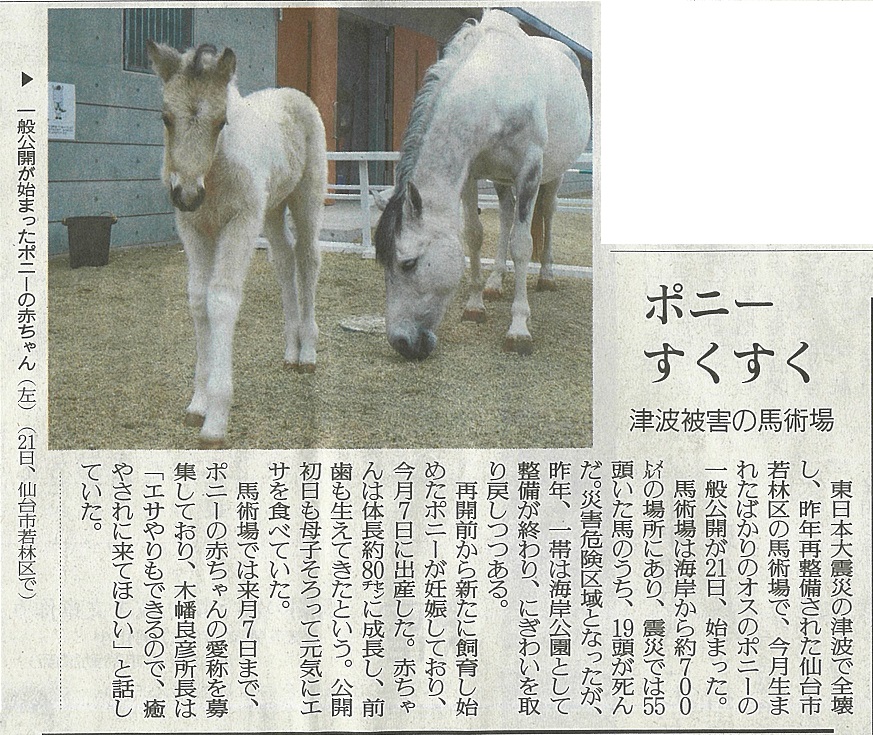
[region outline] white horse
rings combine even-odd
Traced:
[[[576,161],[589,140],[591,123],[587,92],[572,51],[557,41],[526,36],[512,16],[497,10],[485,10],[480,23],[467,22],[447,46],[443,58],[429,69],[410,116],[397,169],[395,190],[382,215],[376,233],[377,256],[386,272],[386,325],[390,344],[407,358],[424,359],[436,346],[435,332],[460,281],[464,268],[463,237],[471,258],[471,289],[463,318],[484,321],[485,311],[480,259],[482,232],[477,205],[477,179],[494,180],[500,201],[501,228],[496,269],[488,284],[491,293],[498,292],[508,250],[515,267],[515,292],[504,349],[524,354],[532,351],[526,278],[533,247],[531,227],[538,196],[543,218],[543,251],[541,276],[544,287],[551,279],[551,220],[563,172]]]
[[[207,44],[181,54],[173,48],[148,41],[148,52],[155,70],[163,82],[163,113],[165,150],[162,176],[176,210],[176,225],[188,259],[188,297],[196,335],[196,361],[193,397],[187,409],[186,425],[201,426],[200,445],[205,448],[224,446],[232,393],[232,342],[246,275],[258,235],[263,231],[269,241],[280,286],[285,320],[285,365],[306,373],[315,370],[317,330],[314,312],[314,298],[320,264],[318,243],[327,179],[324,127],[318,110],[307,96],[293,89],[269,89],[241,97],[235,82],[236,58],[229,48],[219,55],[215,47]],[[285,221],[286,208],[293,220],[297,242],[292,240]]]

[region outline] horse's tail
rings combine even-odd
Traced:
[[[531,222],[532,248],[531,260],[541,263],[545,246],[545,224],[547,213],[551,211],[550,218],[554,212],[557,204],[556,196],[557,192],[553,191],[546,193],[546,187],[540,186],[535,202]]]
[[[542,254],[544,242],[544,229],[545,223],[543,211],[544,200],[543,199],[543,190],[541,186],[536,199],[531,221],[532,251],[532,261],[542,262]]]

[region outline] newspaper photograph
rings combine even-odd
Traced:
[[[871,479],[873,475],[873,249],[870,63],[873,3],[639,1],[487,2],[2,3],[2,265],[0,441],[0,733],[28,735],[119,733],[492,733],[496,735],[629,733],[867,733],[871,731]]]

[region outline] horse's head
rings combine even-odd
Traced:
[[[375,238],[378,259],[385,269],[386,291],[386,326],[389,343],[403,356],[410,359],[424,359],[433,351],[437,341],[435,332],[461,279],[464,268],[464,258],[456,223],[427,210],[415,185],[410,182],[407,186],[397,188],[385,208],[378,225]]]
[[[147,48],[153,67],[163,82],[163,114],[165,146],[163,177],[174,206],[183,211],[192,211],[198,208],[206,196],[205,180],[214,160],[220,134],[227,121],[228,86],[232,79],[236,68],[236,59],[232,50],[226,48],[220,56],[214,46],[204,44],[183,54],[168,46],[147,40]]]

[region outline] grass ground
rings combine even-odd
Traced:
[[[406,362],[390,348],[383,335],[347,332],[339,324],[348,317],[383,314],[384,290],[381,267],[354,255],[325,254],[317,299],[320,333],[317,372],[307,376],[283,370],[282,315],[278,288],[265,252],[257,251],[249,274],[235,341],[235,396],[227,439],[231,448],[368,447],[582,447],[591,445],[592,281],[560,278],[557,292],[537,293],[528,278],[535,350],[528,358],[501,352],[509,318],[509,298],[491,305],[487,324],[460,322],[465,283],[438,333],[440,342],[432,357],[422,362]],[[192,386],[194,340],[185,294],[186,261],[179,245],[113,250],[107,267],[71,269],[64,255],[49,262],[49,440],[51,449],[157,449],[197,447],[197,432],[181,424]],[[587,252],[575,264],[590,264],[590,238]]]

